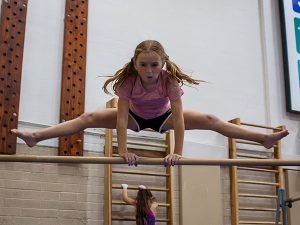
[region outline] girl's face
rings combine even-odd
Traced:
[[[157,53],[153,52],[147,52],[143,53],[140,53],[134,63],[135,68],[140,76],[143,83],[144,84],[152,84],[156,83],[160,72],[163,66],[162,63],[163,65],[161,58]]]

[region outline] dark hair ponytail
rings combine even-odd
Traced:
[[[147,222],[149,218],[149,212],[151,208],[151,206],[154,200],[154,198],[150,190],[146,189],[139,189],[136,199],[136,225],[147,225]]]

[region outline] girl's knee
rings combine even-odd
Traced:
[[[214,115],[210,114],[206,114],[208,115],[205,115],[206,119],[207,120],[209,125],[211,128],[211,129],[215,129],[218,125],[218,124],[220,121],[220,119]]]
[[[86,112],[82,114],[82,116],[81,114],[79,118],[83,123],[88,124],[93,123],[94,119],[94,113],[92,112]]]

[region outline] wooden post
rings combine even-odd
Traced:
[[[276,168],[278,171],[278,173],[276,175],[276,182],[280,184],[280,185],[281,186],[277,187],[277,192],[279,188],[283,188],[284,189],[285,184],[284,186],[283,170],[281,166],[276,166]],[[279,140],[274,147],[274,158],[277,159],[281,159],[281,143]],[[285,126],[280,126],[278,127],[281,131],[286,129]],[[275,131],[274,131],[272,132],[277,132]]]
[[[230,169],[230,176],[231,180],[230,184],[230,188],[231,208],[231,217],[232,225],[238,225],[239,223],[239,212],[238,207],[239,209],[238,194],[238,185],[237,170],[237,166],[232,166]],[[232,159],[236,159],[236,140],[232,138],[229,138],[229,158]],[[240,118],[237,118],[230,121],[230,122],[237,125],[240,125]]]
[[[111,164],[107,164],[106,166],[105,164],[105,175],[104,179],[105,183],[105,187],[104,212],[104,224],[108,225],[112,225],[112,166]],[[112,147],[113,134],[113,130],[111,129],[106,129],[105,144],[105,157],[112,157],[113,145]],[[112,108],[116,107],[117,101],[115,98],[106,103],[106,108]]]
[[[86,65],[87,26],[88,0],[66,0],[65,15],[64,42],[63,57],[62,80],[61,97],[60,118],[60,122],[62,122],[74,119],[78,117],[84,112],[85,98],[85,87]],[[83,156],[83,131],[78,133],[71,136],[63,137],[59,137],[59,155],[64,156]]]
[[[284,176],[283,170],[281,166],[277,166],[275,167],[278,172],[275,176],[276,183],[279,183],[279,186],[276,187],[276,193],[278,193],[278,190],[281,189],[285,189],[284,186],[284,180],[283,176]],[[277,159],[281,159],[281,143],[279,140],[274,147],[274,158]],[[280,221],[282,222],[284,218],[282,211],[280,211],[280,215],[279,220]],[[278,126],[277,128],[281,129],[279,130],[281,131],[287,128],[284,127],[286,126]],[[276,132],[276,130],[273,130],[273,132]],[[287,192],[283,192],[281,193],[285,193]]]
[[[166,188],[170,189],[169,190],[167,193],[167,197],[166,199],[169,206],[167,209],[168,220],[170,220],[166,223],[169,225],[173,225],[174,216],[173,213],[173,197],[174,187],[173,180],[174,168],[170,166],[166,168],[166,173],[170,175],[167,177],[166,178]],[[166,134],[166,145],[168,146],[166,150],[166,155],[173,153],[174,153],[174,132],[173,130],[169,130]]]
[[[0,37],[1,42],[0,55],[0,130],[0,153],[5,154],[16,154],[16,143],[17,137],[11,134],[10,130],[18,127],[20,91],[22,70],[24,42],[27,8],[27,0],[19,0],[17,1],[2,1],[1,12]]]

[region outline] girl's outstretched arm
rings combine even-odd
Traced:
[[[156,212],[158,207],[158,203],[157,202],[153,202],[151,206],[151,210],[154,214],[155,216],[156,214]]]
[[[136,205],[136,201],[128,196],[128,192],[127,191],[128,186],[129,185],[125,184],[120,185],[123,187],[122,197],[123,201],[130,205],[136,206],[134,205]]]
[[[181,98],[178,99],[173,101],[171,101],[172,119],[175,137],[175,141],[174,154],[169,154],[171,155],[166,156],[165,160],[168,165],[175,165],[177,161],[181,158],[183,148],[184,134],[185,127],[183,114],[182,103]]]
[[[125,99],[120,99],[118,100],[117,119],[117,123],[116,128],[117,132],[118,150],[119,155],[125,159],[129,166],[130,165],[137,165],[138,160],[138,156],[132,153],[128,153],[127,148],[127,135],[128,117],[129,105],[129,101]]]

